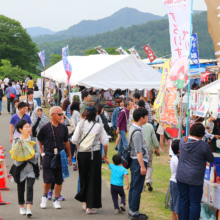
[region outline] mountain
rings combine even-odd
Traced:
[[[165,16],[163,17],[149,13],[141,12],[136,9],[132,8],[123,8],[112,15],[108,17],[102,19],[96,20],[84,20],[77,24],[72,26],[66,30],[57,32],[53,35],[47,36],[42,36],[34,37],[33,40],[34,42],[39,43],[64,40],[74,37],[82,37],[91,36],[109,31],[117,30],[118,28],[122,27],[126,28],[132,26],[132,25],[143,24],[149,21],[156,20],[160,20],[164,18]]]
[[[134,25],[125,29],[122,27],[117,30],[113,31],[109,31],[105,33],[87,37],[83,38],[77,37],[63,41],[52,42],[42,43],[37,45],[40,50],[46,50],[46,60],[47,66],[49,63],[48,61],[50,54],[61,54],[61,50],[63,46],[69,45],[69,51],[70,55],[85,55],[86,50],[91,49],[98,45],[102,45],[103,48],[107,48],[116,47],[122,46],[127,49],[135,45],[135,47],[142,58],[148,57],[142,47],[149,43],[150,45],[158,57],[160,57],[171,54],[170,43],[169,26],[168,19],[161,19],[163,20],[150,21],[145,24],[138,25]],[[214,49],[212,40],[208,31],[207,22],[207,12],[202,12],[193,16],[193,33],[197,33],[198,35],[199,52],[200,58],[207,58],[211,59],[215,58],[214,53]]]
[[[54,32],[46,28],[38,27],[32,27],[30,28],[26,28],[27,33],[33,38],[34,37],[41,35],[52,35],[56,32]]]

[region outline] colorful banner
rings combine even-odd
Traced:
[[[189,4],[188,1],[190,0],[178,0],[173,1],[169,0],[163,0],[164,5],[168,14],[169,20],[170,39],[172,56],[172,63],[173,63],[180,58],[184,57],[185,56],[189,57],[190,37],[190,30],[191,16]]]
[[[164,63],[160,89],[156,99],[154,103],[154,107],[156,114],[157,121],[161,124],[163,128],[169,137],[176,138],[178,137],[179,127],[179,122],[177,114],[177,110],[176,107],[179,101],[179,97],[177,94],[177,89],[174,87],[167,87],[169,81],[170,65],[170,60],[168,60],[168,61]]]
[[[219,20],[220,8],[220,4],[219,0],[205,0],[206,5],[207,5],[208,29],[211,36],[213,40],[213,42],[216,58],[220,58],[220,30],[219,26],[220,18]],[[220,66],[220,62],[218,62],[219,67]]]
[[[72,72],[72,67],[68,60],[67,56],[67,52],[68,46],[67,46],[63,48],[62,49],[62,58],[65,71],[67,75],[67,83],[69,84],[70,79]]]
[[[218,92],[218,118],[220,118],[220,89]]]
[[[151,64],[156,58],[157,58],[155,54],[149,45],[144,46],[143,48],[147,54]]]
[[[209,98],[209,93],[205,93],[205,97],[201,106],[196,113],[196,117],[197,116],[205,118],[206,115],[208,111],[209,107],[209,100],[208,96]]]
[[[198,69],[200,65],[199,64],[199,58],[198,45],[198,41],[197,34],[193,34],[191,38],[192,43],[191,50],[191,59],[192,61],[196,66]]]
[[[132,54],[132,55],[138,59],[141,59],[140,55],[138,53],[134,47],[131,48],[127,50]]]
[[[127,55],[128,53],[124,50],[122,46],[118,48],[114,51],[116,51],[120,53],[120,55]]]
[[[95,48],[99,54],[105,55],[109,55],[107,51],[102,48],[101,45],[96,47]]]
[[[44,68],[45,68],[45,58],[44,51],[40,51],[42,52],[38,52],[38,55],[41,61]]]

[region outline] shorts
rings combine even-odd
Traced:
[[[174,211],[174,213],[178,214],[178,204],[179,196],[179,192],[178,188],[177,183],[176,183],[172,181],[170,181],[170,191],[171,195],[170,200],[170,210],[173,211]]]
[[[51,158],[46,155],[45,155],[43,159],[42,167],[43,173],[43,177],[44,183],[49,184],[51,184],[54,178],[55,182],[55,184],[60,185],[62,185],[63,181],[62,171],[61,162],[59,159],[58,163],[59,163],[56,169],[51,169],[50,166]]]

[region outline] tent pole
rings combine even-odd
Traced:
[[[188,90],[187,105],[187,121],[186,132],[186,136],[190,135],[189,134],[189,127],[190,117],[189,104],[190,88],[190,68],[191,52],[191,45],[192,41],[191,43],[192,27],[193,11],[193,0],[191,0],[191,16],[190,31],[190,40],[189,55],[189,67],[188,82]]]

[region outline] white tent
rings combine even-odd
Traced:
[[[220,89],[220,79],[218,80],[217,80],[203,87],[196,91],[201,92],[199,91],[206,93],[210,93],[209,98],[209,112],[217,112],[218,110],[219,96],[218,92]],[[203,97],[204,99],[204,96]]]
[[[70,79],[70,85],[80,85],[88,87],[100,88],[107,89],[112,89],[114,90],[118,88],[123,89],[128,89],[132,90],[137,89],[153,89],[151,88],[159,89],[161,80],[161,74],[140,60],[136,59],[133,55],[107,55],[91,55],[89,56],[69,56],[68,59],[72,67],[72,75]],[[63,64],[62,60],[45,71],[45,76],[43,71],[40,76],[49,78],[61,83],[67,83],[67,76],[64,70]]]

